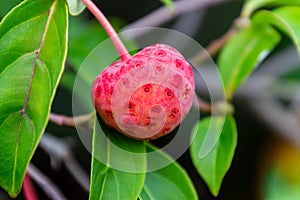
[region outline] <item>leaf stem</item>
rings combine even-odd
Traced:
[[[121,60],[124,61],[130,58],[131,57],[128,51],[123,43],[117,34],[114,29],[105,16],[94,3],[90,0],[82,0],[82,1],[90,11],[96,18],[102,26],[109,36],[113,43],[117,51],[120,56]]]

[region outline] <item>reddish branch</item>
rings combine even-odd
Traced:
[[[37,195],[33,184],[29,175],[26,172],[25,177],[23,181],[23,188],[22,188],[25,200],[38,200],[38,196]]]

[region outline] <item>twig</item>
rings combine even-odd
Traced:
[[[37,168],[32,164],[29,164],[28,169],[27,167],[27,172],[33,180],[37,183],[50,199],[57,200],[65,200],[67,199],[55,184],[45,175]]]
[[[203,9],[209,6],[215,5],[220,3],[229,2],[229,0],[181,0],[177,1],[174,1],[174,11],[172,12],[166,7],[165,6],[157,9],[151,13],[136,21],[131,24],[128,25],[123,28],[122,31],[139,28],[146,27],[155,27],[169,21],[182,14],[187,13],[198,10]],[[134,33],[131,33],[129,37],[132,39],[136,39],[137,38],[143,34],[141,31],[138,31]]]
[[[205,49],[207,49],[201,51],[196,55],[190,59],[191,62],[196,64],[200,64],[205,61],[210,57],[208,56],[212,57],[214,56],[222,50],[222,49],[230,40],[232,38],[243,28],[249,26],[250,22],[251,21],[247,18],[239,17],[236,19],[235,19],[232,25],[227,32],[217,39],[212,41]]]
[[[237,29],[234,27],[232,27],[223,35],[219,38],[213,41],[205,48],[206,50],[201,51],[196,55],[194,57],[190,58],[190,62],[193,63],[199,64],[203,62],[208,59],[208,56],[214,57],[224,46],[237,32]]]
[[[300,134],[299,132],[300,128],[300,124],[298,120],[294,114],[288,110],[282,108],[282,107],[279,103],[274,100],[270,100],[254,99],[249,98],[245,101],[248,101],[249,108],[266,124],[273,130],[277,133],[279,134],[286,139],[295,144],[300,148]],[[256,102],[254,103],[256,104],[251,103],[250,101]]]
[[[75,121],[73,117],[68,117],[64,115],[54,114],[55,113],[50,113],[49,118],[50,121],[58,125],[62,126],[66,126],[75,127],[76,125],[75,126]]]
[[[74,117],[70,117],[63,115],[56,114],[54,113],[50,113],[49,117],[49,121],[61,126],[66,126],[79,128],[81,130],[88,132],[92,132],[93,128],[93,125],[94,113],[95,112],[84,115],[82,115]]]
[[[212,111],[212,105],[209,103],[198,97],[197,100],[196,107],[197,105],[198,109],[202,111],[207,113],[211,113]]]
[[[29,173],[26,173],[24,178],[22,188],[24,196],[25,199],[28,200],[38,200],[38,196],[37,195],[33,184],[29,175],[27,174]]]
[[[54,136],[48,133],[44,133],[43,137],[41,139],[40,143],[40,147],[50,156],[52,167],[56,168],[59,164],[64,163],[68,170],[82,188],[87,192],[89,191],[89,177],[87,174],[76,160],[73,155],[71,151],[71,146],[66,142],[61,139]]]
[[[74,158],[73,156],[67,158],[64,163],[71,174],[82,188],[87,192],[89,192],[90,184],[89,185],[90,181],[89,178],[87,174]]]

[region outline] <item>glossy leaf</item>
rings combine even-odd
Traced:
[[[296,6],[300,6],[300,0],[247,0],[245,4],[242,11],[242,16],[247,17],[251,16],[253,14],[255,10],[265,7],[269,7],[284,6],[292,5]]]
[[[226,98],[230,100],[234,92],[251,73],[258,64],[263,61],[270,52],[277,44],[280,40],[280,35],[272,27],[268,26],[261,26],[253,24],[240,32],[228,42],[221,52],[218,62],[219,69],[225,86]]]
[[[0,118],[0,185],[13,197],[17,196],[21,188],[24,175],[28,164],[34,152],[47,123],[52,101],[63,70],[64,62],[66,57],[67,25],[67,10],[64,0],[49,1],[48,0],[33,1],[25,1],[17,7],[4,18],[0,25]]]
[[[69,11],[71,15],[78,15],[85,9],[85,5],[83,4],[81,0],[67,0]]]
[[[96,119],[95,122],[93,137],[93,151],[91,175],[90,200],[109,200],[113,199],[117,200],[130,199],[137,199],[142,189],[145,180],[146,164],[145,144],[141,141],[134,140],[124,136],[120,133],[111,130],[107,130],[103,124],[101,129]]]
[[[22,0],[12,0],[8,1],[0,1],[0,20],[14,7],[19,4]]]
[[[277,28],[279,29],[287,35],[294,43],[298,51],[298,52],[300,56],[300,7],[299,7],[285,6],[287,7],[283,7],[273,10],[272,12],[270,11],[259,11],[253,18],[254,22],[263,24],[267,23],[273,25]]]
[[[224,177],[230,167],[234,154],[237,142],[237,133],[236,126],[234,118],[228,116],[225,120],[220,117],[211,117],[201,120],[198,127],[193,130],[194,137],[195,137],[190,149],[191,155],[192,160],[198,172],[206,183],[214,196],[217,196],[221,186]],[[211,151],[203,158],[200,154],[201,149],[204,145],[205,138],[209,135],[218,138],[217,142]]]
[[[146,175],[146,180],[139,198],[142,200],[167,200],[171,199],[190,200],[198,199],[196,191],[191,180],[188,175],[182,167],[174,160],[169,156],[156,148],[149,144],[147,146],[148,151],[158,151],[156,160],[168,160],[171,164],[163,168],[156,171],[148,172]]]

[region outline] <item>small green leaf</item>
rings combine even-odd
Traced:
[[[63,70],[66,56],[67,42],[67,9],[64,0],[49,1],[49,0],[34,0],[30,1],[25,1],[13,9],[3,20],[0,25],[0,118],[0,186],[4,188],[12,197],[16,197],[20,190],[27,166],[36,148],[42,134],[48,121],[48,117],[55,92]]]
[[[218,60],[218,64],[221,75],[224,83],[226,94],[226,98],[230,100],[232,96],[235,91],[240,85],[250,74],[259,63],[265,59],[270,52],[280,40],[280,35],[272,27],[263,25],[261,26],[253,24],[252,25],[243,30],[230,40],[223,49]]]
[[[270,7],[285,6],[292,5],[296,6],[300,6],[300,0],[247,0],[245,4],[241,13],[242,13],[241,15],[245,17],[249,17],[253,14],[255,10],[265,7]]]
[[[156,151],[158,152],[155,159],[160,160],[165,160],[171,164],[163,168],[156,171],[148,172],[146,175],[146,180],[139,198],[142,200],[167,200],[171,199],[190,200],[198,199],[196,191],[188,175],[182,167],[174,160],[169,156],[148,143],[147,146],[148,152]]]
[[[235,121],[232,117],[228,116],[225,120],[220,117],[212,117],[204,119],[200,121],[199,126],[193,130],[195,137],[190,149],[191,155],[192,160],[198,172],[201,176],[208,186],[213,195],[217,196],[221,186],[222,181],[230,166],[233,158],[236,146],[237,140],[237,133]],[[211,135],[218,138],[217,142],[211,151],[204,157],[201,156],[201,150],[204,145],[205,139],[207,137],[211,137]]]
[[[254,22],[264,24],[268,23],[269,24],[273,25],[277,28],[279,29],[287,35],[294,43],[298,51],[298,52],[300,56],[300,7],[297,7],[287,6],[285,7],[281,7],[272,11],[259,11],[258,13],[254,15],[253,20]]]
[[[159,0],[166,5],[170,10],[172,13],[174,10],[174,5],[172,0]]]
[[[74,15],[79,15],[85,8],[86,7],[82,2],[81,0],[67,0],[69,11],[71,15],[76,16]]]
[[[145,180],[146,164],[145,142],[134,140],[124,136],[116,131],[109,130],[103,125],[100,127],[96,119],[95,122],[93,137],[93,151],[91,175],[90,196],[90,200],[110,200],[112,199],[117,200],[130,199],[134,200],[138,198]]]

